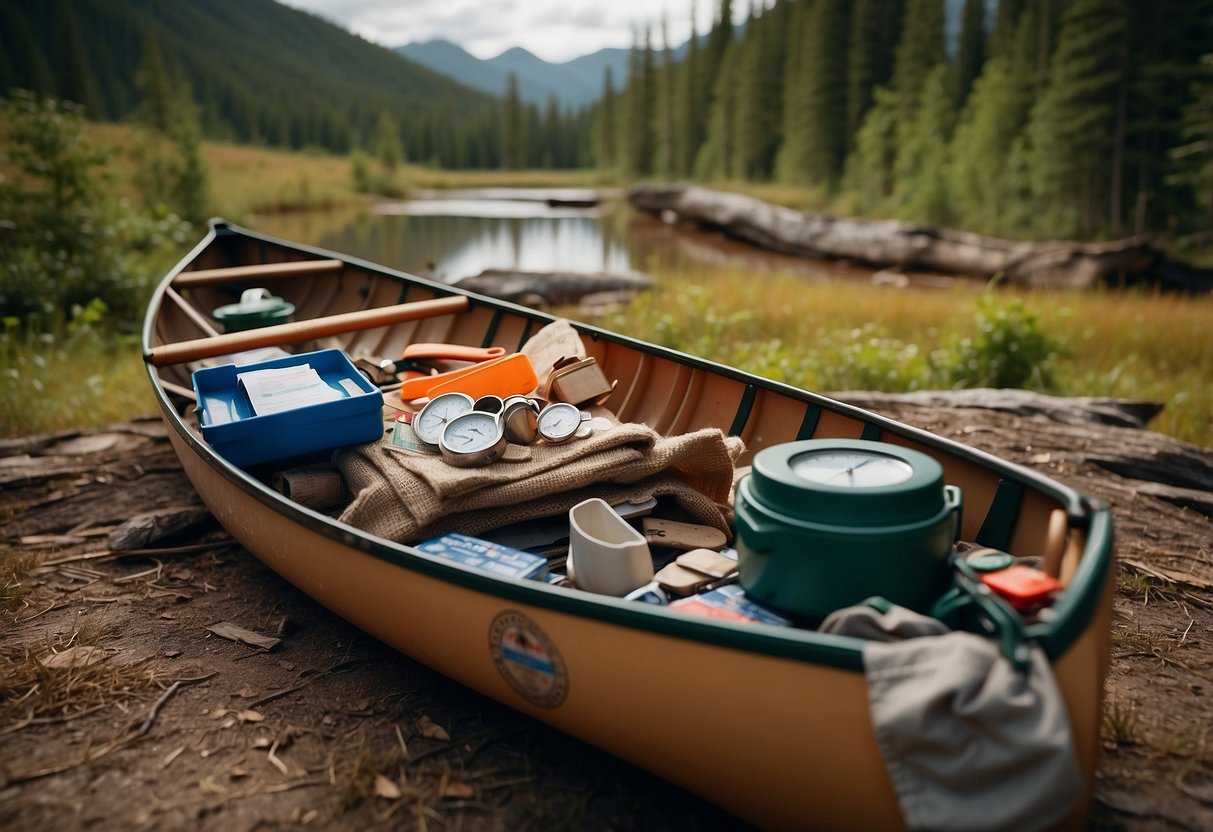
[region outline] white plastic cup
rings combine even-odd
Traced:
[[[569,574],[577,588],[596,593],[622,597],[650,582],[654,575],[652,559],[646,538],[615,512],[610,505],[600,498],[590,498],[572,507],[569,512],[570,531],[569,560]]]

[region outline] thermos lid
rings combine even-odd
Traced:
[[[936,515],[946,506],[942,465],[923,452],[888,443],[865,440],[819,439],[785,443],[765,448],[755,456],[747,495],[768,509],[793,520],[833,526],[887,527],[917,523]]]
[[[279,297],[271,295],[269,291],[263,288],[252,288],[244,290],[238,303],[221,306],[215,309],[212,314],[216,321],[224,325],[225,331],[239,331],[283,323],[294,312],[295,306]]]

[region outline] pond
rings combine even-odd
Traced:
[[[625,201],[612,197],[596,203],[592,192],[567,189],[550,190],[493,188],[430,192],[405,201],[386,201],[369,208],[261,216],[251,223],[253,228],[268,234],[354,256],[407,272],[452,282],[491,269],[543,272],[641,272],[691,276],[705,267],[743,270],[750,275],[782,271],[819,281],[897,282],[928,286],[953,284],[947,277],[889,275],[846,263],[805,259],[767,252],[711,231],[672,225],[632,210]]]

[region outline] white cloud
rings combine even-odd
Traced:
[[[608,47],[630,47],[635,29],[651,28],[655,45],[660,45],[660,30],[663,13],[667,18],[670,39],[675,45],[686,40],[690,31],[690,8],[694,4],[698,31],[704,32],[713,17],[718,0],[483,0],[283,0],[286,4],[312,12],[374,42],[390,47],[438,38],[453,41],[479,57],[490,58],[514,46],[521,46],[550,61],[564,61]],[[745,4],[734,2],[735,16],[744,16]]]

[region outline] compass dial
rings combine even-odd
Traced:
[[[479,411],[470,411],[453,418],[443,430],[439,442],[440,451],[444,460],[457,467],[469,467],[489,464],[500,458],[505,449],[506,441],[498,415]]]
[[[420,441],[433,450],[437,450],[442,433],[447,424],[456,417],[473,410],[473,399],[465,393],[453,392],[439,395],[426,404],[413,420],[412,427],[415,434]]]
[[[576,406],[566,403],[553,403],[544,408],[538,417],[538,433],[546,440],[554,443],[563,442],[573,437],[580,426],[583,419],[583,414]]]

